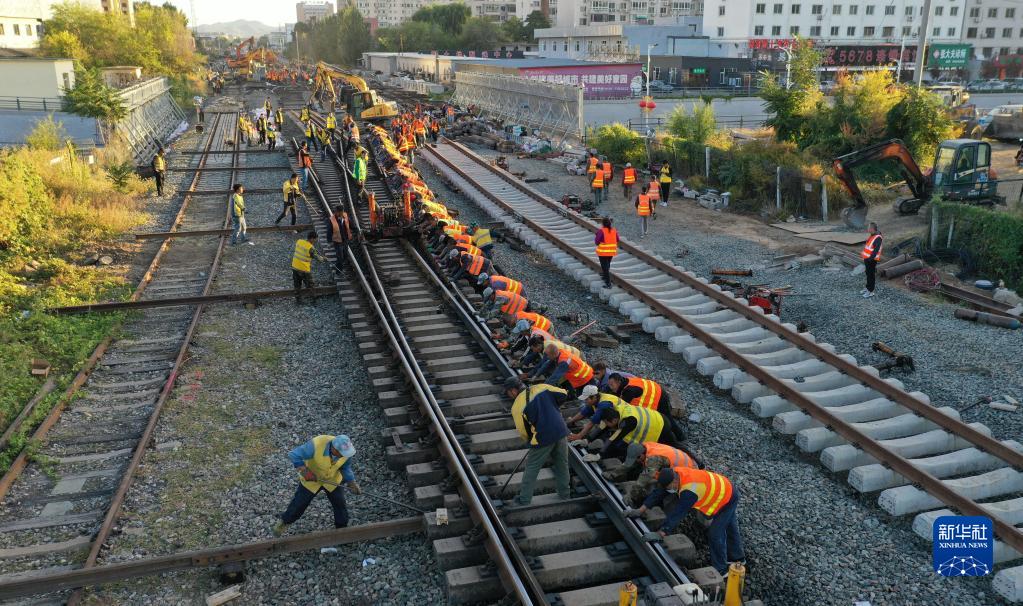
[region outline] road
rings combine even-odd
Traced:
[[[723,99],[713,99],[713,105],[716,117],[722,126],[734,128],[740,126],[756,126],[771,115],[763,109],[763,100],[757,97],[737,97],[729,100]],[[626,122],[631,119],[635,123],[645,120],[645,112],[638,107],[638,99],[615,101],[604,100],[585,102],[584,119],[587,126],[596,127],[615,122]],[[971,100],[983,113],[1001,104],[1023,103],[1023,92],[1011,93],[973,94]],[[679,105],[690,107],[699,100],[661,99],[656,101],[656,108],[648,114],[650,119],[665,118]]]

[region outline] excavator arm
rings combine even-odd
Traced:
[[[236,60],[242,60],[242,49],[247,47],[251,49],[251,46],[255,44],[255,40],[253,36],[239,43],[236,47]]]
[[[851,169],[867,163],[893,160],[900,164],[899,171],[913,195],[912,200],[926,201],[930,195],[930,183],[923,173],[902,141],[898,139],[891,139],[833,159],[833,166],[836,176],[854,199],[855,206],[843,210],[842,216],[848,226],[859,229],[865,227],[867,206]]]

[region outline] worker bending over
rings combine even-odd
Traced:
[[[662,504],[668,495],[678,495],[673,504],[665,507],[666,517],[658,532],[662,537],[672,533],[692,508],[710,518],[711,522],[707,529],[711,565],[723,576],[727,575],[729,562],[741,562],[746,559],[737,520],[737,511],[739,491],[726,477],[710,471],[680,466],[672,469],[663,469],[659,472],[655,488],[649,494],[640,508],[625,510],[626,517],[641,517],[651,508]]]
[[[467,233],[471,236],[473,244],[482,250],[485,257],[491,260],[493,255],[493,243],[490,230],[488,229],[479,227],[477,223],[473,222],[470,225]]]
[[[493,266],[490,260],[478,255],[472,255],[454,250],[449,255],[452,260],[457,259],[458,264],[457,268],[451,276],[451,281],[457,281],[465,277],[471,277],[470,283],[476,282],[480,273],[493,273]]]
[[[578,412],[568,420],[569,426],[583,420],[583,425],[580,430],[568,436],[569,441],[581,440],[588,437],[595,426],[599,426],[606,412],[613,409],[618,405],[625,403],[619,397],[606,393],[600,393],[596,385],[585,385],[578,397],[582,404]]]
[[[593,369],[578,355],[564,349],[559,348],[556,343],[547,343],[544,347],[544,358],[540,363],[530,374],[530,380],[538,381],[546,377],[546,383],[565,388],[571,398],[575,398],[581,389],[593,381]]]
[[[314,497],[321,491],[325,492],[332,506],[335,528],[347,527],[349,518],[343,490],[340,488],[342,483],[355,494],[361,494],[361,489],[356,481],[351,462],[355,449],[349,437],[345,435],[319,435],[290,451],[288,456],[299,475],[299,484],[295,493],[285,512],[280,515],[280,520],[272,529],[274,535],[279,536],[284,533],[288,526],[296,521],[302,516]]]
[[[599,391],[606,393],[616,393],[609,387],[610,377],[616,374],[626,380],[633,378],[635,376],[624,371],[609,368],[606,362],[602,361],[597,361],[592,364],[595,374],[595,380]]]
[[[531,503],[537,476],[549,458],[555,479],[556,493],[563,499],[570,499],[570,484],[568,465],[567,427],[560,411],[560,405],[568,398],[565,391],[551,385],[543,384],[526,386],[518,379],[513,377],[505,380],[504,387],[506,395],[513,400],[511,412],[515,426],[520,436],[529,445],[516,504],[524,506]]]
[[[635,480],[629,494],[629,501],[635,506],[639,506],[652,489],[662,469],[666,468],[671,469],[679,466],[700,469],[705,468],[701,461],[686,450],[655,442],[648,442],[641,444],[629,444],[627,455],[622,465],[602,474],[605,478],[615,481]]]
[[[600,429],[591,441],[600,440],[604,441],[601,451],[601,457],[623,459],[627,454],[628,445],[636,443],[655,442],[670,445],[674,445],[668,419],[663,415],[656,411],[620,402],[602,413]]]
[[[481,273],[477,280],[477,287],[486,288],[490,288],[496,291],[506,291],[525,296],[525,289],[522,283],[502,275],[491,275],[487,273]]]

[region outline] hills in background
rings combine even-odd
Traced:
[[[210,24],[200,25],[196,28],[200,33],[222,33],[231,36],[246,38],[253,36],[257,37],[268,34],[273,31],[277,31],[280,26],[272,26],[258,21],[250,20],[234,20],[236,21],[214,23]]]

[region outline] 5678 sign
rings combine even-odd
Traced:
[[[874,46],[828,46],[823,49],[823,57],[822,62],[823,66],[840,67],[882,66],[895,63],[900,60],[900,46],[888,45],[876,45]],[[902,62],[907,63],[916,62],[916,47],[907,47],[902,49],[901,58]]]

